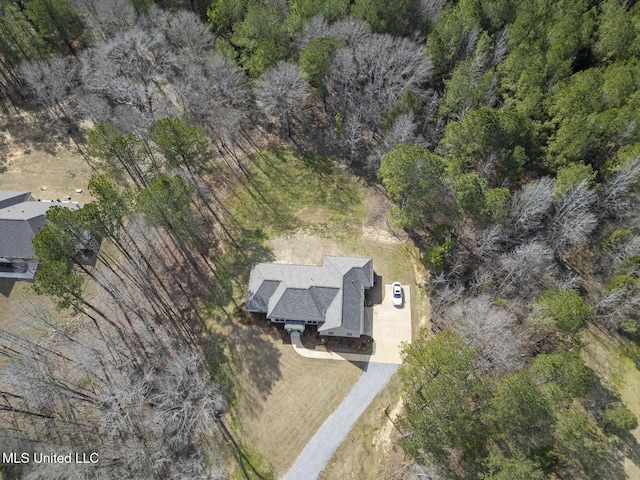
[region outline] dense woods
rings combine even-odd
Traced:
[[[7,0],[0,2],[0,101],[5,112],[31,108],[41,117],[87,133],[76,141],[95,173],[90,184],[93,201],[77,211],[53,208],[33,244],[41,266],[33,288],[80,318],[86,327],[71,335],[44,312],[33,310],[31,322],[55,333],[37,341],[3,333],[0,344],[10,366],[3,375],[1,439],[13,449],[106,444],[113,457],[90,471],[73,471],[80,478],[225,478],[226,470],[217,445],[227,435],[217,420],[231,399],[222,358],[203,355],[203,308],[229,308],[234,288],[227,283],[230,254],[252,261],[242,248],[242,232],[227,213],[225,202],[229,184],[254,185],[247,168],[248,155],[270,141],[333,158],[367,181],[381,184],[394,205],[388,213],[389,225],[406,230],[419,248],[432,301],[433,332],[423,332],[406,350],[401,374],[404,402],[402,447],[428,478],[509,479],[606,478],[637,419],[587,367],[581,355],[581,333],[588,325],[640,342],[640,225],[638,221],[638,186],[640,178],[640,3],[620,0],[458,0],[399,0],[285,0],[146,1],[142,0]],[[70,478],[62,464],[59,472],[29,467],[5,472],[31,478]]]

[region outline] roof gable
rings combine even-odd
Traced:
[[[281,282],[276,280],[266,280],[261,283],[258,289],[255,293],[249,292],[249,295],[246,306],[250,311],[267,311],[269,300]]]
[[[343,257],[328,257],[323,258],[323,266],[315,266],[257,263],[252,265],[246,306],[250,311],[266,313],[269,318],[325,322],[321,329],[341,327],[356,332],[362,332],[362,322],[364,307],[363,290],[372,286],[373,272],[372,260],[367,258]]]
[[[291,319],[309,321],[323,321],[324,317],[310,291],[306,289],[286,288],[272,309],[269,311],[268,316],[272,318],[276,318]]]

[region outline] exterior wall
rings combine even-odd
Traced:
[[[3,258],[0,262],[0,278],[4,278],[20,280],[33,280],[33,279],[38,267],[38,263],[34,261],[30,261],[23,259],[9,259]]]
[[[301,321],[303,320],[296,319],[292,319],[272,318],[268,318],[271,322],[278,323],[284,323],[288,321]],[[306,325],[318,325],[323,323],[325,322],[313,321],[304,321]]]
[[[327,336],[336,336],[345,337],[358,338],[360,337],[360,333],[340,327],[335,328],[326,331],[318,332],[320,335]]]

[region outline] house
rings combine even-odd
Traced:
[[[4,278],[20,280],[32,280],[39,264],[34,258],[34,253],[32,247],[32,239],[46,220],[45,216],[46,212],[51,206],[56,205],[74,209],[78,208],[78,203],[34,201],[30,192],[20,191],[6,191],[0,190],[0,278]]]
[[[306,325],[317,325],[319,334],[349,337],[360,337],[364,332],[364,318],[365,290],[373,287],[374,283],[373,260],[368,258],[324,256],[322,266],[258,263],[252,264],[246,306],[247,310],[253,313],[264,313],[271,322],[282,323],[287,331],[304,331]]]

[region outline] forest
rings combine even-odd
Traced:
[[[5,452],[100,447],[110,454],[96,466],[42,465],[4,466],[4,478],[185,478],[268,478],[231,467],[244,454],[220,419],[240,395],[229,372],[225,341],[209,329],[210,313],[240,311],[243,287],[236,270],[252,261],[263,232],[239,222],[230,206],[238,185],[256,203],[264,199],[254,169],[269,177],[277,167],[261,152],[273,146],[329,159],[368,185],[380,186],[393,206],[386,212],[388,225],[404,231],[417,248],[431,307],[431,326],[406,346],[399,374],[403,407],[397,423],[406,434],[397,440],[418,478],[503,480],[632,478],[624,465],[628,459],[640,470],[637,408],[624,403],[618,386],[602,377],[584,351],[595,331],[612,339],[640,370],[640,8],[636,0],[189,0],[1,0],[0,5],[0,104],[4,117],[55,125],[56,135],[71,140],[91,167],[90,202],[77,210],[52,208],[32,244],[41,266],[33,284],[35,293],[49,297],[76,326],[63,325],[48,311],[33,308],[28,321],[47,334],[37,338],[0,330],[0,444]],[[86,262],[86,251],[99,252],[91,265]]]

